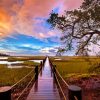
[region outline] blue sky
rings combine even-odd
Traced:
[[[74,1],[75,0],[43,0],[43,3],[42,0],[9,0],[9,3],[8,0],[3,0],[1,1],[0,2],[0,51],[1,53],[5,53],[11,55],[56,55],[57,50],[61,45],[60,41],[61,33],[59,30],[55,29],[51,29],[51,26],[45,21],[49,18],[50,14],[52,11],[53,9],[53,12],[62,14],[66,8],[66,10],[77,8],[78,8],[82,2],[82,0],[76,0],[75,4]]]
[[[0,42],[0,51],[8,54],[17,55],[55,55],[57,51],[58,46],[59,48],[60,42],[58,41],[53,41],[57,39],[57,37],[48,38],[44,39],[37,39],[31,36],[29,36],[21,34],[16,34],[11,37],[8,37],[4,39],[3,38]]]

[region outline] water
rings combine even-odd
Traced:
[[[28,60],[30,61],[37,62],[35,63],[39,63],[44,60]]]
[[[19,65],[14,66],[11,64],[20,64],[24,62],[25,61],[18,61],[12,62],[4,61],[0,61],[0,64],[6,64],[8,68],[21,68],[25,66],[17,66]],[[27,61],[31,61],[39,63],[44,60],[29,60]],[[6,57],[5,59],[7,59]],[[3,56],[3,58],[4,58],[4,57]]]
[[[0,57],[0,60],[4,60],[8,59],[8,57]]]
[[[8,64],[6,65],[17,64],[25,62],[23,61],[18,61],[12,62],[4,61],[0,61],[0,64]]]
[[[12,62],[4,61],[0,61],[0,64],[6,64],[8,68],[22,68],[24,66],[16,66],[18,65],[14,66],[11,64],[19,64],[24,62],[25,61],[20,61]]]
[[[57,60],[63,60],[61,59],[54,59]]]

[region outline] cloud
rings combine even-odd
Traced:
[[[21,47],[29,48],[34,49],[40,49],[42,47],[40,46],[29,44],[22,44]]]
[[[3,37],[9,34],[10,32],[11,34],[12,27],[10,15],[8,15],[6,11],[2,9],[0,9],[0,37]]]
[[[55,36],[54,33],[50,32],[41,32],[41,30],[46,30],[45,26],[39,25],[41,26],[36,25],[39,24],[44,21],[42,20],[40,21],[39,19],[38,22],[35,18],[39,17],[42,18],[46,18],[48,17],[50,13],[53,9],[57,11],[59,10],[60,11],[67,9],[77,8],[81,3],[82,0],[75,0],[77,1],[73,0],[42,0],[44,1],[38,0],[9,0],[9,3],[8,0],[1,0],[0,3],[0,37],[4,37],[9,36],[17,32],[23,34],[31,36],[38,38],[45,38],[49,36]],[[40,32],[37,32],[37,30],[40,30]]]
[[[91,50],[91,52],[88,52],[90,56],[91,55],[95,55],[99,53],[100,51],[100,46],[99,46],[95,44],[90,43],[92,44],[89,46],[89,50]],[[97,43],[100,44],[100,41]]]
[[[58,49],[57,48],[59,47],[46,47],[41,49],[40,48],[40,53],[45,54],[50,54],[48,55],[55,54],[56,53]]]
[[[64,0],[64,8],[62,9],[67,10],[72,10],[76,8],[76,9],[79,8],[83,1],[84,0]]]

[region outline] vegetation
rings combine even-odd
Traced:
[[[32,66],[30,67],[34,66],[33,67],[37,65],[39,65],[41,64],[36,62],[30,61],[24,61],[22,64],[26,66]]]
[[[0,86],[8,86],[9,85],[10,86],[14,84],[30,72],[34,67],[34,66],[39,65],[41,64],[36,62],[30,61],[28,60],[39,60],[44,59],[44,56],[34,56],[30,57],[26,56],[28,57],[8,57],[7,61],[12,61],[10,62],[17,61],[23,61],[23,63],[15,63],[11,65],[14,66],[23,66],[23,68],[14,68],[10,69],[12,68],[7,68],[7,64],[0,64]],[[33,76],[34,72],[31,74],[31,78]],[[29,77],[28,79],[30,79]],[[28,67],[25,67],[26,66]]]
[[[89,72],[94,73],[92,72],[100,73],[100,63],[95,63],[95,65],[94,63],[90,69],[89,67]]]
[[[21,61],[34,60],[42,60],[46,57],[44,56],[21,56],[11,57],[11,56],[7,59],[9,62],[12,61],[10,62],[15,61]]]
[[[4,56],[2,57],[6,56],[5,57],[9,56],[9,55],[1,53],[0,52],[0,56]]]
[[[100,27],[100,1],[98,0],[84,0],[84,1],[80,7],[81,8],[70,11],[65,11],[65,14],[61,16],[60,17],[58,13],[54,13],[52,12],[49,19],[46,21],[51,24],[53,28],[56,28],[62,31],[63,35],[61,38],[62,41],[64,42],[65,46],[64,48],[62,47],[59,48],[58,53],[59,55],[59,51],[61,53],[65,51],[71,50],[72,48],[76,47],[75,44],[76,42],[77,46],[77,49],[76,54],[80,55],[84,55],[87,56],[88,54],[88,50],[90,53],[90,50],[89,45],[96,44],[94,45],[100,46],[99,41],[100,43],[100,29],[99,31]],[[100,55],[100,52],[99,53]]]
[[[81,58],[83,57],[59,57],[63,60],[56,61],[58,60],[54,60],[54,58],[52,58],[53,64],[56,65],[58,70],[63,77],[70,77],[74,75],[74,76],[81,77],[91,77],[89,76],[100,74],[100,58],[94,57],[89,57],[91,58],[85,57]]]
[[[10,86],[14,84],[20,80],[22,78],[32,70],[32,68],[15,68],[11,69],[6,67],[6,65],[0,65],[0,86]],[[34,74],[34,73],[33,72],[33,74]]]

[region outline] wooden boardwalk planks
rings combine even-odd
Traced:
[[[54,73],[51,72],[51,68],[49,63],[49,59],[47,57],[44,67],[39,75],[38,79],[33,86],[27,98],[27,100],[60,100],[60,98],[58,90],[54,79],[52,74]]]

